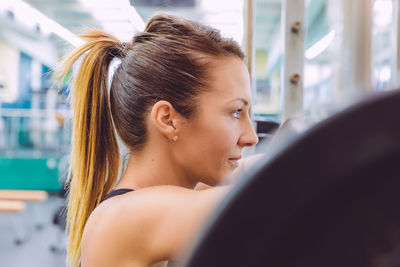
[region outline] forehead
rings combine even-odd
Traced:
[[[218,98],[218,100],[224,99],[229,100],[229,99],[242,98],[246,100],[250,103],[251,101],[251,94],[250,79],[248,71],[244,61],[237,57],[224,57],[226,58],[221,58],[214,61],[212,66],[210,76],[211,76],[210,85],[209,83],[210,88],[206,94],[210,98]]]

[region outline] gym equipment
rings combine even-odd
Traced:
[[[258,137],[260,141],[265,140],[271,139],[275,132],[279,127],[279,123],[269,120],[256,120],[256,132]]]
[[[201,232],[193,246],[183,258],[183,266],[198,267],[244,266],[303,267],[323,266],[328,267],[389,267],[400,266],[400,89],[374,94],[321,122],[279,148],[269,152],[239,179],[225,199],[221,202]]]

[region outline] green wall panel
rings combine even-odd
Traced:
[[[58,174],[59,160],[56,158],[0,158],[0,189],[18,189],[35,190],[58,191],[62,188],[58,180]]]

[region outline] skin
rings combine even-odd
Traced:
[[[132,152],[123,176],[116,188],[131,188],[135,191],[109,199],[98,206],[91,215],[86,225],[82,239],[82,267],[100,266],[149,266],[159,261],[170,259],[181,251],[188,243],[212,210],[229,189],[229,186],[216,186],[240,167],[242,149],[256,144],[258,140],[251,123],[250,116],[251,95],[250,80],[247,69],[243,61],[236,57],[217,58],[213,68],[210,89],[199,97],[196,117],[189,120],[183,117],[167,101],[159,101],[152,108],[147,118],[148,141],[140,152]],[[175,136],[179,136],[177,141],[171,140]]]

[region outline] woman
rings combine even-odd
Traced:
[[[65,59],[59,72],[63,78],[79,58],[83,58],[79,69],[74,78],[72,88],[72,106],[74,113],[73,140],[68,215],[68,230],[69,234],[68,257],[70,265],[86,267],[95,266],[147,266],[169,259],[182,249],[216,203],[228,189],[224,186],[214,187],[239,166],[242,148],[258,143],[258,139],[252,127],[250,116],[251,93],[249,75],[243,60],[244,56],[238,45],[233,40],[222,38],[215,29],[181,18],[168,15],[156,15],[150,19],[144,31],[135,35],[130,43],[121,43],[113,36],[97,30],[89,31],[84,37],[89,41]],[[128,164],[119,180],[120,162],[117,135],[130,151]],[[208,190],[192,190],[200,183],[210,186]]]

